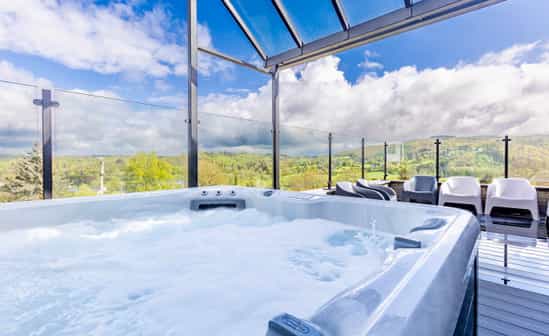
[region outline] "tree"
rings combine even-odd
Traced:
[[[398,166],[398,170],[399,178],[402,180],[406,180],[409,178],[408,165],[406,161],[401,161]]]
[[[161,159],[154,153],[147,154],[145,153],[139,153],[129,159],[125,171],[126,191],[130,192],[149,191],[175,188],[176,186],[173,173],[173,166],[166,161]]]
[[[30,200],[39,198],[42,193],[42,160],[41,153],[39,149],[39,145],[35,143],[31,151],[26,153],[23,157],[17,159],[13,165],[14,175],[6,178],[6,182],[4,186],[2,186],[2,191],[6,192],[14,200]]]

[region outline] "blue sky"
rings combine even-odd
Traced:
[[[282,121],[287,124],[355,134],[366,134],[369,139],[378,140],[390,136],[397,140],[441,134],[467,134],[472,135],[535,132],[547,132],[543,104],[549,97],[549,31],[547,21],[549,0],[508,0],[500,4],[336,55],[285,72],[282,77]],[[58,1],[31,0],[27,3],[0,1],[0,79],[39,83],[43,85],[176,107],[185,109],[186,89],[186,1],[174,0],[81,1],[73,0]],[[182,145],[172,139],[170,145],[154,139],[178,137],[177,116],[150,108],[146,111],[135,106],[114,107],[76,97],[71,102],[65,95],[60,104],[71,111],[74,127],[66,130],[66,140],[98,153],[97,148],[152,149]],[[200,59],[199,94],[201,98],[200,111],[261,120],[270,120],[270,77],[203,55]],[[256,63],[259,58],[219,0],[198,0],[200,43],[245,60]],[[268,54],[278,53],[293,45],[270,1],[233,0]],[[328,0],[285,0],[286,8],[306,42],[338,29],[339,24]],[[342,0],[353,24],[398,7],[401,0]],[[37,124],[34,118],[23,121],[17,109],[29,102],[19,104],[5,92],[4,105],[15,106],[3,118],[0,128],[24,130]],[[91,114],[100,116],[103,139],[92,138]],[[213,138],[231,143],[226,134],[232,131],[216,126]],[[145,125],[152,138],[142,139],[134,136],[137,130],[143,134]],[[168,118],[171,122],[158,122],[161,115]],[[436,118],[440,121],[435,125],[425,123]],[[254,135],[260,144],[265,142],[260,136]],[[262,136],[269,137],[267,128]]]

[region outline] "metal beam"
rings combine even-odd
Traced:
[[[198,47],[198,50],[205,53],[222,59],[233,63],[239,65],[243,66],[262,73],[265,74],[270,74],[270,71],[247,62],[236,58],[225,54],[216,50],[211,49],[204,47]]]
[[[187,135],[188,147],[187,151],[188,163],[188,187],[198,187],[198,112],[197,108],[198,100],[198,60],[197,37],[197,0],[187,0],[188,10],[187,24],[188,40],[188,96]]]
[[[345,13],[343,6],[340,0],[332,0],[332,3],[334,8],[336,12],[343,30],[345,31],[350,29],[350,25]]]
[[[345,33],[339,32],[313,42],[306,44],[301,48],[292,49],[267,59],[266,66],[278,65],[283,69],[324,57],[408,31],[412,30],[443,20],[460,15],[505,1],[506,0],[424,0],[406,8],[402,8],[386,14],[374,19],[352,27]]]
[[[279,15],[290,33],[294,41],[299,48],[303,46],[303,41],[300,36],[298,32],[290,18],[281,0],[272,0],[272,2]]]
[[[280,101],[279,92],[279,69],[275,66],[272,71],[272,151],[273,149],[272,155],[273,163],[272,167],[273,181],[273,189],[280,189],[280,129],[279,106],[279,99]]]
[[[255,49],[263,61],[266,61],[267,57],[266,53],[265,53],[256,39],[251,32],[251,31],[244,21],[240,15],[236,10],[230,0],[222,0],[222,1],[226,8],[229,12],[246,37]]]
[[[412,7],[412,0],[404,0],[404,4],[406,8]]]

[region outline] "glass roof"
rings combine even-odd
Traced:
[[[386,14],[394,10],[405,7],[404,0],[342,0],[342,4],[344,8],[351,26],[353,26]]]
[[[283,0],[283,3],[293,23],[304,42],[307,43],[328,35],[342,30],[336,13],[332,4],[332,0]]]
[[[287,29],[270,0],[232,0],[235,9],[240,15],[256,39],[267,55],[273,55],[297,47]]]
[[[491,0],[429,0],[429,6],[416,7],[417,11],[413,11],[413,5],[426,0],[222,0],[223,4],[265,62],[263,67],[281,66],[285,68],[304,63],[310,60],[352,48],[358,44],[366,44],[384,34],[383,38],[387,38],[387,32],[383,30],[388,27],[396,28],[389,35],[413,29],[482,8],[498,3]],[[383,18],[378,25],[368,27],[372,30],[358,29],[352,28],[377,18]],[[410,11],[400,11],[395,15],[386,15],[392,12],[405,8],[406,4],[412,7]],[[402,20],[410,16],[417,16],[422,20]],[[336,34],[351,29],[352,35]],[[329,39],[321,39],[329,35]],[[304,47],[297,50],[296,47]]]

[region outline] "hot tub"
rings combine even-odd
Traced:
[[[478,223],[468,212],[449,208],[239,187],[209,187],[172,191],[4,204],[0,205],[0,322],[4,335],[240,335],[313,335],[336,336],[378,335],[461,335],[473,333]]]

